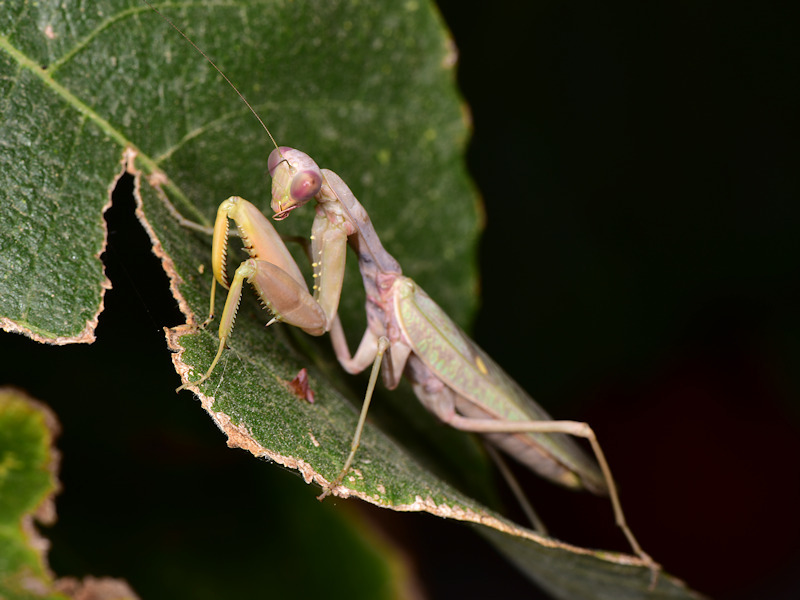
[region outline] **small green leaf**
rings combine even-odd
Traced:
[[[52,497],[58,486],[55,472],[57,460],[52,447],[52,441],[58,427],[56,419],[48,409],[17,390],[3,387],[0,391],[0,598],[64,598],[59,594],[48,592],[52,587],[52,578],[47,568],[43,550],[47,546],[36,531],[33,523],[34,517],[51,522],[54,516]]]

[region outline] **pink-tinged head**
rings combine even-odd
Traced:
[[[318,194],[322,185],[322,174],[316,163],[306,153],[287,147],[281,147],[272,151],[268,160],[268,166],[270,174],[273,178],[271,207],[274,213],[273,220],[284,220],[292,210],[305,204]]]

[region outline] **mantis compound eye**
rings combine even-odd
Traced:
[[[291,197],[300,205],[306,202],[316,195],[320,191],[322,184],[321,172],[317,171],[308,170],[300,172],[294,176],[291,184],[290,193]]]

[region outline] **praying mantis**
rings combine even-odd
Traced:
[[[383,380],[393,390],[405,374],[422,404],[442,421],[455,428],[481,434],[490,442],[544,477],[565,486],[610,495],[616,521],[634,551],[655,573],[659,566],[644,552],[627,524],[608,463],[591,427],[587,423],[552,420],[489,356],[474,343],[412,279],[403,275],[399,262],[384,249],[368,215],[344,181],[332,171],[320,168],[307,154],[289,147],[275,147],[267,162],[273,180],[271,205],[275,220],[285,220],[292,211],[315,199],[317,205],[311,240],[315,284],[312,296],[298,267],[275,228],[254,205],[240,197],[230,197],[220,205],[215,223],[212,246],[212,265],[215,282],[229,290],[220,321],[218,352],[205,374],[197,381],[186,382],[181,388],[198,385],[211,377],[231,334],[244,283],[249,282],[274,317],[269,324],[280,321],[300,328],[312,335],[330,334],[337,359],[348,373],[360,373],[372,364],[371,376],[350,452],[338,476],[322,490],[321,500],[341,484],[355,458],[375,383],[384,357]],[[355,251],[367,296],[367,328],[355,354],[351,355],[337,311],[342,289],[347,245]],[[227,253],[229,219],[235,222],[250,258],[240,263],[230,284],[224,264]],[[599,467],[567,436],[582,437],[589,440]]]
[[[282,220],[313,199],[316,203],[311,248],[315,285],[311,293],[300,270],[273,225],[254,205],[240,197],[231,197],[220,205],[215,222],[212,245],[213,280],[229,290],[219,323],[219,347],[210,367],[200,379],[186,382],[179,389],[200,384],[211,377],[230,337],[245,282],[250,283],[274,317],[269,324],[280,321],[300,328],[312,335],[330,334],[337,358],[347,373],[359,373],[372,365],[370,381],[349,454],[339,474],[323,489],[320,499],[337,490],[355,459],[372,392],[382,368],[384,382],[391,390],[405,375],[423,405],[445,423],[457,429],[478,433],[537,473],[564,486],[609,495],[616,520],[634,552],[656,573],[660,568],[641,547],[626,522],[608,463],[591,427],[587,423],[552,420],[488,355],[478,347],[412,279],[404,275],[398,261],[384,248],[368,214],[342,179],[331,170],[322,169],[304,152],[276,145],[267,162],[272,179],[272,219]],[[355,252],[367,295],[367,328],[355,354],[351,354],[338,314],[348,246]],[[240,264],[230,282],[226,271],[229,219],[235,222],[249,257]],[[596,463],[583,452],[570,436],[586,438],[591,445]]]

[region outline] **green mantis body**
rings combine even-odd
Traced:
[[[197,384],[210,377],[230,335],[244,280],[250,283],[277,320],[296,326],[315,336],[329,331],[338,361],[348,373],[358,373],[373,365],[372,375],[351,451],[340,474],[326,486],[320,499],[337,489],[353,462],[380,364],[383,359],[383,381],[392,390],[405,374],[422,404],[445,423],[458,429],[477,433],[542,476],[564,486],[610,495],[617,523],[637,555],[656,573],[659,566],[643,551],[626,523],[610,470],[593,431],[587,423],[554,420],[446,315],[444,311],[411,279],[403,275],[399,263],[383,247],[367,213],[341,178],[330,170],[320,169],[307,154],[281,146],[269,155],[274,219],[283,220],[293,210],[314,199],[317,203],[311,239],[315,286],[312,296],[298,268],[273,226],[251,203],[234,196],[221,204],[214,229],[212,264],[216,281],[228,288],[225,266],[229,217],[235,221],[250,257],[239,266],[231,283],[219,327],[219,348],[213,363]],[[356,253],[367,297],[367,328],[355,354],[351,355],[337,312],[348,244]],[[582,437],[590,441],[597,463],[590,459],[569,436]]]

